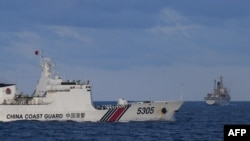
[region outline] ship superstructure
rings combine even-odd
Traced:
[[[228,105],[230,103],[231,97],[229,93],[229,90],[225,87],[224,87],[222,79],[222,75],[219,82],[214,81],[214,92],[212,93],[208,93],[206,97],[204,98],[206,103],[209,105]]]
[[[53,68],[55,65],[51,62],[50,58],[45,58],[41,57],[41,76],[32,95],[26,95],[19,93],[15,84],[10,84],[0,83],[0,121],[30,120],[70,120],[82,122],[82,121],[103,122],[128,121],[136,121],[159,120],[172,120],[175,113],[180,108],[184,101],[153,101],[129,102],[124,99],[119,99],[117,105],[109,105],[95,106],[92,101],[92,97],[90,81],[70,80],[65,81],[56,73],[54,73]]]

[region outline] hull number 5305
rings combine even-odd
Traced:
[[[138,116],[140,114],[153,114],[154,112],[154,108],[156,107],[139,107],[137,111]]]

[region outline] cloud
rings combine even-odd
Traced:
[[[158,15],[160,15],[160,19],[166,24],[175,24],[177,23],[186,21],[187,19],[174,10],[169,8],[164,8],[166,9],[161,10],[160,14]]]
[[[84,31],[81,30],[85,29],[86,30],[85,28],[77,28],[66,26],[53,26],[48,28],[54,31],[54,32],[62,38],[73,38],[82,42],[85,42],[90,43],[94,42],[94,39],[89,36],[83,35]],[[95,29],[92,29],[88,28],[87,30],[95,31],[93,30]]]
[[[184,37],[188,37],[190,36],[188,32],[188,30],[192,30],[193,29],[198,28],[198,26],[190,25],[183,25],[185,26],[177,24],[174,26],[157,26],[150,29],[151,32],[156,34],[159,33],[169,36],[175,36],[180,34],[186,36]]]
[[[1,73],[0,78],[5,80],[13,76],[17,75],[23,89],[32,89],[29,84],[35,84],[39,74],[39,59],[34,54],[34,50],[39,49],[43,50],[45,56],[49,56],[57,65],[58,71],[69,79],[73,78],[78,79],[83,77],[92,80],[94,87],[94,97],[103,100],[115,99],[122,97],[130,99],[177,99],[179,95],[179,87],[183,82],[184,94],[184,99],[193,100],[203,100],[204,95],[211,90],[214,78],[223,74],[225,78],[233,81],[235,87],[228,86],[238,94],[234,99],[250,99],[247,95],[249,80],[248,74],[249,70],[249,43],[249,9],[247,4],[238,4],[219,2],[218,4],[194,1],[184,3],[177,1],[167,2],[163,0],[159,2],[142,0],[118,2],[113,0],[107,2],[87,1],[54,1],[50,3],[46,1],[38,2],[0,2],[0,19],[0,47]]]
[[[190,22],[187,18],[181,15],[176,11],[172,9],[168,8],[162,9],[159,15],[159,25],[157,25],[149,30],[150,31],[156,34],[158,33],[163,34],[169,36],[184,35],[182,36],[189,37],[189,32],[187,31],[194,29],[199,28],[199,26],[192,24]]]
[[[41,37],[36,33],[35,32],[27,31],[23,31],[19,32],[14,32],[13,34],[17,36],[19,39],[23,40],[36,41],[40,40]]]
[[[40,34],[36,31],[32,31],[26,30],[25,31],[15,32],[2,32],[7,34],[3,35],[3,36],[6,41],[6,43],[4,47],[2,47],[4,52],[5,52],[4,56],[8,58],[10,60],[14,60],[18,63],[19,61],[19,64],[21,60],[16,58],[20,58],[20,57],[26,61],[32,60],[33,59],[34,51],[42,47],[40,43],[43,41],[43,37],[39,35]],[[7,55],[8,53],[10,55],[7,57]]]

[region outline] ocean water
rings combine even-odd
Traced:
[[[223,141],[223,128],[225,124],[250,124],[250,102],[233,102],[229,105],[223,106],[211,106],[207,105],[203,102],[185,102],[178,113],[175,116],[175,121],[167,122],[160,121],[154,122],[135,122],[99,123],[86,122],[82,123],[70,121],[61,122],[55,121],[44,122],[38,121],[26,121],[4,122],[0,122],[0,140],[3,141],[82,141],[86,140],[91,141],[218,141]]]

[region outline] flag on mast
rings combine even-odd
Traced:
[[[34,54],[35,52],[35,55],[42,57],[40,58],[43,58],[43,51],[41,50],[35,50]]]
[[[35,55],[39,55],[39,51],[37,49],[35,52]]]
[[[37,55],[42,56],[43,54],[43,50],[36,50],[34,51],[35,55]]]

